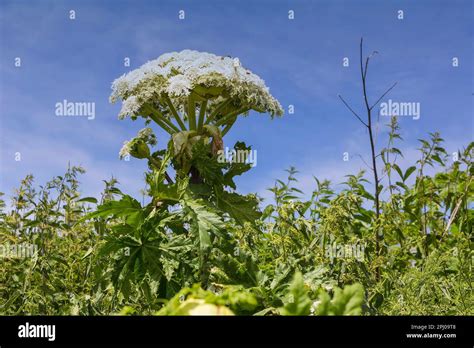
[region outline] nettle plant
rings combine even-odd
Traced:
[[[115,80],[112,85],[111,102],[124,101],[118,118],[143,119],[148,127],[141,130],[135,138],[125,142],[120,152],[120,158],[130,155],[135,158],[148,160],[149,170],[146,174],[147,192],[152,201],[144,207],[135,199],[116,190],[119,200],[110,200],[99,206],[97,211],[87,216],[96,218],[101,230],[107,230],[107,242],[99,255],[114,255],[114,263],[110,270],[115,287],[128,296],[130,282],[152,284],[159,284],[158,295],[167,299],[184,287],[199,281],[203,287],[209,286],[211,252],[232,253],[236,246],[230,235],[234,224],[255,228],[255,221],[261,216],[256,195],[240,195],[236,192],[235,177],[249,170],[252,163],[223,162],[218,160],[219,151],[223,149],[223,138],[235,123],[238,117],[247,115],[251,110],[270,114],[272,118],[284,114],[280,103],[271,95],[263,80],[241,65],[239,59],[185,50],[178,53],[168,53]],[[166,148],[153,150],[158,140],[150,127],[153,123],[170,135]],[[250,147],[242,142],[237,142],[233,149],[250,152]],[[213,251],[213,245],[219,245],[219,251]]]

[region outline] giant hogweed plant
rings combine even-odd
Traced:
[[[222,163],[218,160],[219,151],[223,150],[223,138],[232,127],[239,116],[246,115],[252,110],[274,116],[282,115],[282,108],[259,77],[241,66],[237,58],[221,57],[210,54],[187,50],[181,52],[166,54],[113,81],[111,101],[123,100],[119,118],[143,119],[148,127],[141,130],[135,138],[125,142],[119,157],[129,156],[147,160],[150,169],[145,177],[151,202],[143,207],[132,197],[123,194],[119,201],[111,201],[99,206],[88,218],[113,218],[116,223],[109,228],[107,242],[101,252],[116,255],[117,260],[114,266],[114,284],[126,293],[130,281],[138,282],[148,276],[160,283],[161,296],[167,297],[199,280],[203,287],[209,286],[210,267],[209,260],[216,239],[229,240],[229,224],[236,223],[241,226],[248,224],[255,227],[255,222],[260,216],[257,198],[253,195],[242,196],[235,192],[234,177],[242,174],[251,168],[250,164],[236,162]],[[151,127],[152,123],[169,134],[166,148],[152,150],[158,142]],[[244,143],[239,142],[234,145],[236,150],[251,150]],[[176,173],[172,179],[170,172]],[[118,255],[124,250],[126,254]]]
[[[199,156],[204,152],[211,156],[222,150],[223,142],[222,138],[232,127],[240,115],[246,115],[252,110],[263,113],[268,113],[272,116],[282,115],[283,111],[279,103],[270,93],[263,80],[249,70],[242,67],[238,58],[220,57],[212,54],[186,50],[181,52],[165,54],[114,81],[112,86],[111,103],[121,98],[123,102],[119,118],[130,117],[133,121],[140,117],[144,118],[146,123],[154,122],[171,136],[168,147],[174,168],[179,178],[191,175],[191,183],[202,183],[205,179],[206,168]],[[151,133],[151,129],[147,128],[135,138],[125,143],[120,156],[129,153],[138,158],[147,158],[152,166],[159,167],[160,162],[159,153],[151,154],[146,143],[154,145],[155,140]],[[233,186],[229,178],[226,184]],[[172,181],[168,175],[168,182]]]

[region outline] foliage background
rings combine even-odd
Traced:
[[[74,22],[68,19],[69,4],[48,1],[32,5],[26,2],[2,1],[1,10],[1,58],[2,115],[1,134],[1,191],[8,195],[1,203],[0,236],[2,244],[34,243],[40,250],[34,258],[20,259],[2,258],[0,266],[0,313],[5,314],[217,314],[304,315],[359,314],[378,315],[423,314],[472,315],[473,302],[472,283],[472,66],[464,62],[472,61],[472,2],[454,0],[448,8],[444,1],[403,3],[406,17],[402,22],[396,18],[397,5],[389,2],[363,1],[351,4],[301,2],[293,5],[297,18],[288,21],[288,2],[237,3],[224,7],[217,2],[164,2],[162,7],[144,0],[139,7],[127,1],[95,3],[87,1],[73,5],[78,15]],[[123,66],[123,57],[130,57],[133,67],[164,52],[192,48],[238,57],[264,78],[284,107],[293,104],[297,113],[273,122],[253,114],[238,121],[225,140],[228,146],[244,140],[260,153],[258,167],[236,178],[238,190],[234,192],[226,173],[233,171],[201,156],[196,157],[205,173],[204,180],[211,193],[198,191],[183,178],[165,189],[160,168],[148,168],[145,161],[118,162],[117,150],[124,139],[136,133],[136,126],[112,121],[119,109],[106,103],[111,78],[130,69]],[[385,180],[381,219],[374,219],[373,198],[359,155],[367,158],[366,135],[335,98],[340,91],[351,101],[358,101],[357,64],[342,68],[342,56],[357,61],[354,46],[362,32],[367,34],[371,46],[380,50],[383,64],[375,63],[371,76],[374,93],[384,90],[388,77],[400,83],[391,98],[422,102],[421,120],[401,119],[403,142],[397,125],[381,118],[378,133]],[[54,104],[64,99],[89,100],[97,103],[97,118],[92,122],[77,118],[55,118]],[[327,246],[335,245],[365,245],[364,260],[342,257],[328,258]],[[374,252],[375,230],[383,235],[381,253]],[[182,6],[187,12],[187,20],[180,22],[176,16]],[[20,70],[11,64],[18,55],[23,59]],[[64,175],[49,178],[64,168],[69,160],[71,164]],[[288,167],[287,178],[275,181],[284,167]],[[164,132],[157,134],[161,147],[168,140]],[[460,67],[452,68],[452,56],[460,57]],[[341,160],[345,150],[352,154],[349,163]],[[22,153],[22,161],[13,160],[16,152]],[[120,180],[109,177],[112,170]],[[241,175],[248,167],[234,171]]]
[[[405,184],[407,177],[425,163],[436,165],[433,157],[422,150],[421,159],[412,170],[400,171],[390,199],[384,201],[380,220],[374,220],[374,211],[363,207],[374,198],[364,188],[362,175],[349,175],[344,189],[335,193],[328,181],[317,181],[311,200],[299,200],[295,169],[289,169],[287,182],[277,181],[272,190],[275,196],[275,204],[266,205],[257,221],[240,223],[215,207],[185,194],[180,199],[181,209],[157,211],[152,203],[144,207],[137,201],[119,190],[115,181],[107,181],[98,209],[84,217],[96,203],[95,198],[80,198],[78,191],[78,175],[84,170],[71,166],[65,175],[57,177],[38,189],[34,188],[31,176],[24,179],[15,196],[13,211],[0,215],[2,241],[14,244],[31,243],[39,246],[39,253],[30,259],[2,259],[0,289],[3,314],[78,314],[82,315],[127,314],[152,314],[175,315],[187,314],[334,315],[364,314],[409,315],[472,315],[474,300],[472,288],[472,256],[473,194],[471,144],[460,156],[460,161],[446,168],[442,159],[439,164],[443,170],[433,177],[419,174],[414,185]],[[364,260],[350,257],[328,258],[326,243],[363,243],[365,247]],[[381,255],[374,255],[374,222],[383,230],[383,246]],[[423,233],[425,225],[431,231],[427,234]],[[380,268],[380,277],[374,271]]]

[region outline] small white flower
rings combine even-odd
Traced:
[[[129,155],[130,151],[129,141],[124,141],[124,143],[119,153],[119,158],[122,159],[128,155]]]
[[[148,127],[141,129],[138,133],[138,137],[143,138],[148,138],[152,133],[153,135],[152,129]]]
[[[122,107],[119,113],[119,119],[123,119],[127,117],[128,116],[136,116],[141,106],[136,96],[130,96],[130,97],[123,101]]]
[[[127,92],[128,86],[127,82],[124,78],[125,74],[113,81],[112,86],[112,91],[113,91],[109,99],[111,103],[115,103],[117,99]]]
[[[236,68],[240,67],[240,62],[239,57],[238,59],[237,57],[233,59],[233,64],[234,68]]]
[[[142,129],[138,132],[137,138],[143,139],[145,142],[151,145],[156,145],[157,143],[156,137],[151,128],[147,127]]]
[[[191,87],[191,81],[186,76],[182,75],[175,75],[168,80],[169,84],[166,90],[167,91],[169,95],[176,96],[185,96],[189,95]]]

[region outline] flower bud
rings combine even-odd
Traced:
[[[150,155],[150,151],[148,145],[142,139],[136,138],[131,142],[130,147],[130,155],[134,157],[139,159],[148,158]]]

